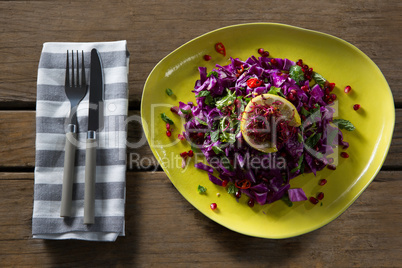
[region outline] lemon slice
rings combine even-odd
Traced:
[[[247,126],[250,119],[254,117],[259,115],[254,114],[253,109],[255,105],[262,105],[267,107],[271,106],[277,108],[281,117],[275,118],[275,122],[284,121],[288,122],[288,125],[291,126],[296,127],[301,125],[301,121],[300,116],[297,111],[294,105],[286,99],[276,95],[268,94],[264,94],[256,97],[251,100],[246,107],[242,117],[240,128],[244,139],[250,146],[260,151],[267,153],[272,153],[277,151],[276,145],[274,140],[264,142],[263,144],[255,142],[248,132]]]

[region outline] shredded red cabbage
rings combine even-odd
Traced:
[[[301,66],[288,59],[261,57],[252,56],[245,61],[235,58],[231,58],[231,63],[225,66],[216,65],[214,69],[208,73],[206,67],[199,67],[200,79],[196,81],[194,91],[196,98],[196,103],[179,103],[179,115],[186,119],[184,135],[187,141],[191,143],[193,150],[197,150],[203,154],[209,166],[202,163],[196,163],[196,167],[207,171],[210,180],[217,185],[222,185],[222,180],[228,180],[233,185],[245,179],[251,183],[251,187],[237,190],[253,199],[261,205],[273,202],[285,197],[294,202],[308,199],[302,189],[290,189],[289,180],[303,173],[315,173],[321,170],[331,162],[329,157],[335,147],[340,145],[346,148],[350,145],[343,140],[342,132],[336,125],[330,124],[333,120],[334,109],[328,99],[327,94],[329,82],[315,72],[305,77]],[[282,129],[278,129],[282,142],[277,142],[277,153],[263,153],[251,147],[244,141],[240,128],[240,121],[246,105],[254,97],[264,93],[275,94],[285,98],[293,103],[302,119],[302,126],[289,128],[286,124]],[[213,169],[218,170],[219,178],[212,175]]]

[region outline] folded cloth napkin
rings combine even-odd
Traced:
[[[127,132],[125,122],[127,118],[128,106],[128,69],[129,55],[126,41],[83,43],[45,43],[40,57],[37,82],[36,135],[36,152],[34,194],[32,229],[33,238],[44,239],[74,239],[96,241],[115,241],[118,236],[125,236],[125,220],[126,164],[126,140]],[[78,126],[78,144],[76,154],[75,175],[73,188],[72,217],[64,218],[60,217],[60,210],[63,174],[65,137],[70,109],[70,102],[66,96],[64,87],[65,77],[66,53],[69,49],[71,61],[71,50],[78,51],[81,63],[81,51],[84,51],[87,84],[89,84],[90,63],[91,51],[94,47],[99,51],[104,69],[104,127],[98,132],[98,140],[95,197],[95,225],[83,225],[83,220],[85,168],[85,150],[88,115],[88,93],[79,105],[77,110]]]

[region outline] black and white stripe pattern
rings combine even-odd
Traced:
[[[128,109],[128,66],[129,56],[126,46],[126,41],[90,43],[44,43],[39,65],[37,83],[36,143],[35,183],[34,190],[34,203],[32,225],[33,238],[48,239],[75,239],[97,241],[113,241],[120,235],[124,235],[124,222],[126,170],[126,146],[127,134],[126,121]],[[88,94],[82,101],[77,109],[78,126],[79,130],[75,169],[75,177],[73,189],[73,218],[60,218],[60,206],[64,160],[65,132],[69,114],[70,104],[64,90],[66,50],[84,51],[86,77],[89,78],[90,56],[91,48],[96,48],[100,53],[104,69],[105,90],[103,127],[98,135],[97,165],[96,170],[95,217],[95,224],[87,226],[83,224],[83,210],[85,167],[85,148],[88,113]]]

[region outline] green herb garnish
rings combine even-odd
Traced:
[[[202,91],[200,91],[197,96],[198,97],[205,97],[209,95],[210,95],[210,91],[204,90]]]
[[[161,116],[162,120],[165,121],[165,122],[171,124],[169,125],[174,125],[174,122],[164,113],[162,113]]]
[[[318,84],[321,86],[325,84],[324,83],[326,82],[326,79],[321,75],[315,72],[313,72],[313,78],[316,82]]]
[[[206,193],[207,189],[208,188],[203,187],[205,186],[198,185],[198,191],[201,195],[202,194]]]
[[[233,92],[228,89],[226,89],[226,90],[228,94],[224,97],[217,101],[216,102],[216,107],[221,110],[223,107],[228,106],[232,104],[236,98],[235,91],[233,91]]]
[[[281,88],[275,87],[276,86],[271,86],[269,91],[266,93],[274,95],[279,95],[280,92],[281,94]]]
[[[333,122],[335,124],[341,129],[345,129],[349,131],[351,131],[355,130],[355,127],[350,121],[342,119],[334,119]]]
[[[290,77],[298,83],[303,80],[304,80],[304,74],[301,67],[298,65],[294,65],[290,67],[289,73]]]
[[[208,123],[197,117],[194,118],[199,122],[199,123],[203,125],[208,126]]]
[[[217,79],[219,76],[219,75],[216,71],[212,71],[208,73],[207,76],[208,78],[212,75],[216,77]]]
[[[213,143],[219,140],[219,132],[220,134],[219,128],[218,130],[211,132],[210,136],[211,138],[211,140]]]
[[[235,194],[237,190],[236,186],[234,184],[230,184],[228,187],[227,192],[230,194]]]
[[[166,94],[169,96],[173,95],[173,93],[172,89],[168,88],[166,88]]]

